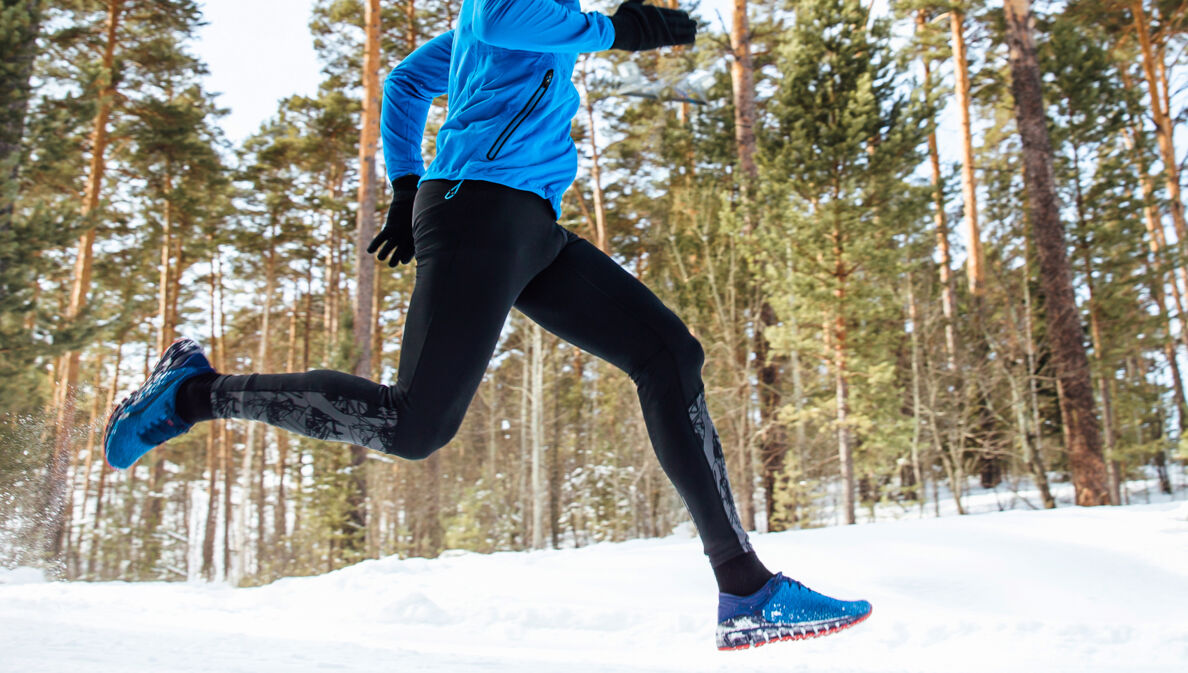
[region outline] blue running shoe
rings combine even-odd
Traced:
[[[872,607],[868,601],[840,601],[813,591],[796,581],[777,573],[755,594],[744,596],[720,593],[716,641],[719,650],[738,650],[782,640],[797,640],[828,635],[860,623],[871,615]]]
[[[192,426],[181,419],[174,408],[177,391],[182,382],[196,375],[215,372],[198,344],[191,339],[182,338],[175,341],[164,353],[143,385],[120,403],[109,417],[104,434],[105,459],[114,468],[125,469],[153,448],[176,436],[186,433]]]

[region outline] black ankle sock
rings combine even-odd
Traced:
[[[773,575],[759,560],[754,552],[749,552],[732,558],[713,568],[720,592],[742,596],[750,595],[758,591]]]
[[[211,405],[211,388],[213,383],[218,377],[218,373],[207,373],[194,376],[186,380],[179,386],[175,401],[175,407],[178,414],[186,423],[192,424],[202,421],[212,420],[214,418]]]

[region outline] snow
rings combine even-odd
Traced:
[[[1188,648],[1188,503],[1173,502],[1148,505],[1007,512],[934,519],[916,519],[754,536],[755,547],[766,562],[814,588],[844,598],[867,597],[875,606],[871,620],[840,635],[740,652],[717,652],[712,644],[717,594],[697,540],[683,537],[598,545],[581,549],[486,555],[452,552],[436,560],[391,558],[367,562],[319,577],[287,579],[251,590],[204,583],[45,583],[38,572],[25,569],[0,573],[0,671],[172,672],[377,671],[737,671],[888,672],[1075,671],[1079,673],[1184,671]]]

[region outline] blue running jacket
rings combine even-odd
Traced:
[[[579,95],[571,80],[578,53],[607,50],[614,40],[614,29],[609,17],[597,12],[581,13],[578,0],[463,0],[455,29],[439,35],[411,53],[390,74],[385,82],[382,117],[383,150],[389,179],[415,173],[425,179],[480,179],[539,194],[551,203],[559,218],[561,197],[577,175],[577,150],[570,136],[571,121],[579,106]],[[448,115],[437,136],[437,154],[426,171],[420,147],[432,99],[448,92]]]

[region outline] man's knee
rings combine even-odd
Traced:
[[[674,355],[679,369],[683,378],[694,379],[699,379],[705,359],[705,352],[699,341],[686,330],[683,335],[677,338],[673,347]]]
[[[699,341],[685,328],[667,337],[663,348],[652,355],[646,362],[630,373],[637,386],[645,386],[675,377],[679,379],[681,387],[689,391],[700,390],[701,372],[705,357],[704,351]]]
[[[388,440],[384,442],[383,452],[410,460],[418,461],[426,459],[450,442],[456,434],[461,423],[462,418],[446,418],[413,420],[406,424],[402,419],[398,424],[398,431]]]

